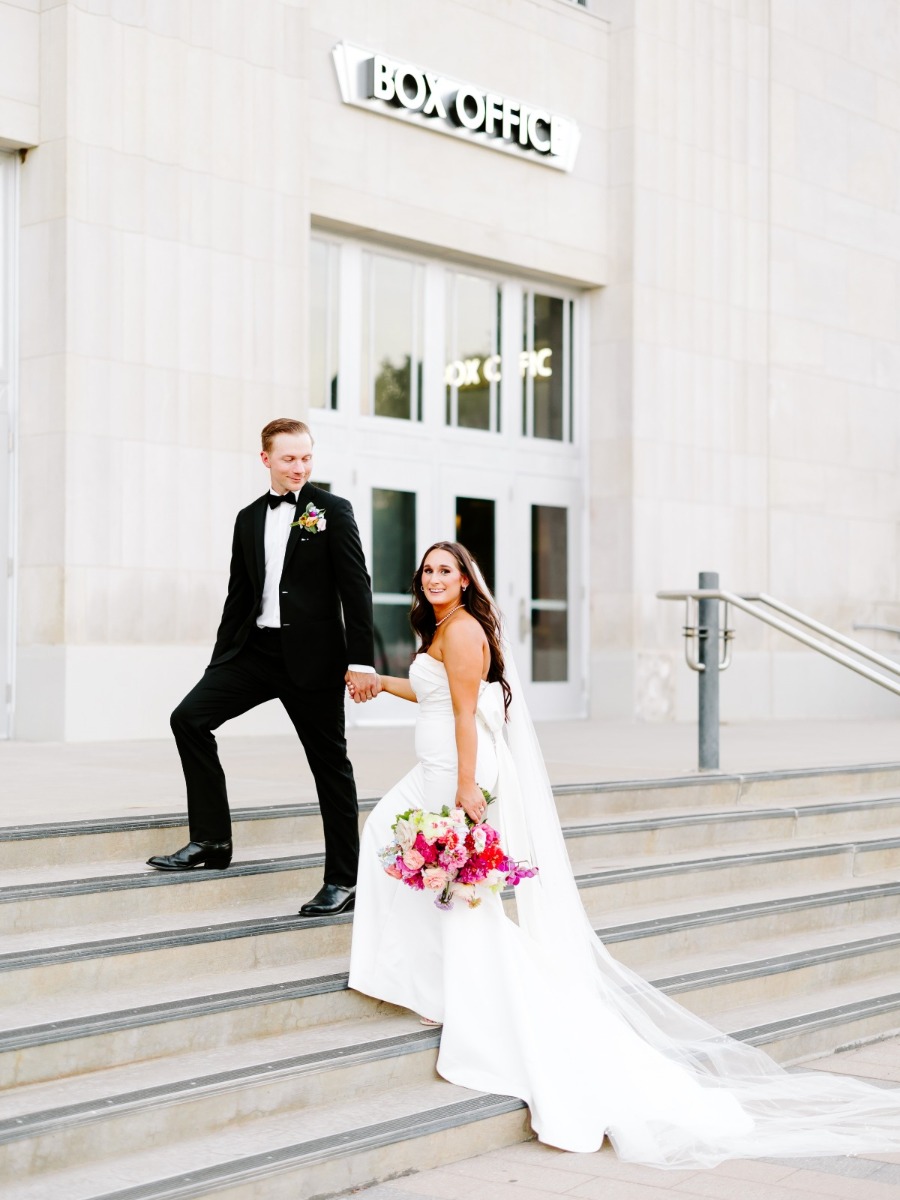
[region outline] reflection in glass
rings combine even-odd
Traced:
[[[405,677],[407,673],[415,651],[415,643],[409,623],[409,599],[402,605],[383,603],[376,600],[373,605],[375,636],[375,659],[374,666],[377,673]]]
[[[463,497],[456,497],[456,540],[462,543],[474,557],[491,591],[495,592],[495,501],[486,499]]]
[[[571,440],[572,331],[574,304],[561,298],[526,292],[523,299],[523,333],[520,372],[522,379],[522,429],[524,435],[560,441]]]
[[[501,314],[501,291],[497,285],[488,280],[462,274],[448,273],[446,300],[446,364],[445,368],[446,422],[461,427],[488,430],[498,428],[497,389],[501,373],[499,345]]]
[[[372,561],[376,654],[376,672],[405,676],[415,648],[415,644],[408,618],[411,601],[411,584],[416,565],[416,494],[409,492],[375,488],[372,493],[373,540]]]
[[[563,315],[564,301],[559,298],[534,294],[534,347],[536,370],[534,379],[533,436],[560,441],[563,437],[563,402],[564,360]]]
[[[560,682],[568,679],[568,584],[567,509],[536,504],[532,509],[532,565],[531,572],[532,678],[534,682]]]
[[[403,259],[373,254],[367,256],[367,298],[364,336],[368,362],[364,382],[364,411],[380,416],[402,419],[421,420],[423,298],[424,271],[420,265]]]
[[[310,408],[337,408],[338,364],[338,248],[335,244],[313,238],[310,243],[309,331]]]

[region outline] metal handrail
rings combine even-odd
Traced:
[[[853,629],[858,630],[869,630],[890,633],[900,636],[900,626],[888,624],[866,623],[854,622]]]
[[[745,596],[719,589],[699,589],[657,592],[657,598],[664,600],[684,600],[689,606],[691,601],[718,600],[746,613],[891,692],[900,696],[900,682],[890,679],[782,620],[762,610],[753,603],[764,604],[842,645],[861,657],[887,669],[894,675],[900,676],[900,665],[799,612],[763,593],[750,594]]]

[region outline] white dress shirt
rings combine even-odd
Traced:
[[[281,628],[280,614],[279,587],[282,574],[287,543],[291,525],[296,519],[296,505],[285,502],[267,509],[265,517],[264,545],[265,573],[261,605],[256,624],[261,628]],[[270,487],[270,494],[279,495]]]
[[[298,506],[283,502],[274,507],[267,507],[265,519],[264,542],[265,574],[261,604],[256,624],[261,628],[281,628],[279,590],[287,544],[292,523],[297,519]],[[357,672],[375,673],[373,666],[350,663],[348,669]],[[280,494],[270,488],[270,495]],[[300,493],[292,493],[295,497]]]

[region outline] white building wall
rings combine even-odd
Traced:
[[[849,633],[854,619],[898,619],[896,606],[900,353],[897,261],[898,203],[898,4],[765,2],[613,0],[605,9],[613,21],[612,218],[622,251],[600,305],[599,341],[617,382],[618,406],[599,418],[609,430],[592,474],[596,508],[626,534],[608,549],[609,577],[604,579],[599,523],[594,525],[594,643],[595,711],[662,719],[695,714],[696,683],[681,659],[683,607],[655,600],[656,590],[695,586],[699,570],[718,570],[727,589],[768,591]],[[734,664],[721,683],[725,717],[858,714],[897,710],[894,699],[740,617]]]
[[[304,5],[257,0],[251,5],[127,5],[113,1],[59,4],[44,15],[42,137],[22,171],[22,544],[18,732],[23,737],[68,738],[164,735],[168,713],[205,664],[221,605],[234,511],[259,492],[263,471],[253,459],[259,429],[274,412],[295,412],[304,405],[304,266],[308,221],[305,166],[307,13]]]
[[[40,49],[41,9],[48,6],[40,0],[0,0],[0,147],[16,148],[36,144],[40,136]]]

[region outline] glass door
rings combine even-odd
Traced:
[[[583,715],[586,710],[586,675],[581,653],[583,612],[581,572],[582,514],[576,485],[558,480],[543,483],[537,480],[516,488],[515,543],[519,548],[515,571],[516,617],[512,633],[518,668],[526,687],[528,703],[534,718],[550,719]]]
[[[358,460],[357,485],[349,494],[352,499],[372,580],[375,635],[374,667],[377,673],[405,677],[415,652],[416,643],[408,620],[412,599],[412,579],[427,538],[429,525],[431,492],[426,471],[417,463],[399,458],[391,462]],[[412,723],[416,712],[409,702],[384,694],[373,703],[350,706],[349,718],[358,725]]]
[[[15,160],[13,156],[0,152],[0,563],[3,567],[0,586],[0,738],[11,737],[12,731],[14,633],[14,613],[13,532],[14,526],[13,497],[14,493],[13,440],[15,405],[15,340],[16,264]]]

